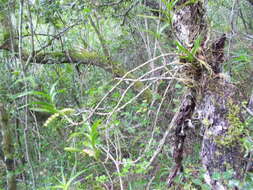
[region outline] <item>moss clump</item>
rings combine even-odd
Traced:
[[[230,125],[227,131],[224,135],[225,136],[220,136],[216,138],[216,142],[221,145],[226,146],[231,146],[237,144],[239,143],[237,142],[242,142],[244,138],[248,133],[248,131],[245,124],[240,120],[239,115],[240,111],[241,111],[239,106],[234,104],[232,101],[229,101],[228,104],[229,109],[227,118],[229,122]]]
[[[80,51],[71,51],[70,54],[74,57],[72,58],[83,60],[90,60],[101,59],[101,55],[100,57],[96,52],[88,51],[84,49]]]
[[[4,32],[3,35],[3,40],[5,41],[9,39],[10,37],[10,33],[8,32]]]

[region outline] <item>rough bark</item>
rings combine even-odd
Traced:
[[[177,175],[179,173],[183,171],[183,166],[182,164],[184,152],[184,146],[186,135],[186,131],[189,126],[188,123],[189,119],[191,118],[195,108],[196,96],[196,92],[192,89],[191,88],[190,92],[186,93],[179,110],[174,123],[176,127],[175,130],[175,144],[173,153],[173,157],[175,162],[175,165],[168,179],[168,184],[170,188],[173,184],[174,179]]]
[[[3,104],[0,103],[0,128],[2,136],[2,156],[1,156],[5,164],[6,169],[7,183],[7,189],[10,190],[16,190],[16,181],[14,165],[14,148],[12,140],[12,136],[11,132],[10,127],[8,124],[8,116],[4,108]]]
[[[233,108],[239,104],[236,100],[236,97],[238,97],[238,89],[233,85],[227,82],[220,78],[210,80],[208,85],[205,90],[205,95],[196,108],[196,113],[198,114],[198,118],[202,121],[201,128],[203,135],[202,147],[201,154],[202,163],[207,172],[205,176],[206,182],[211,185],[213,189],[226,189],[225,181],[213,180],[211,176],[215,173],[221,173],[226,172],[232,169],[234,172],[233,178],[242,179],[246,165],[246,162],[243,157],[244,154],[243,149],[239,143],[240,139],[243,135],[243,131],[238,133],[235,131],[240,130],[240,123],[235,123],[232,117],[236,118],[240,118],[239,112],[237,113]]]
[[[250,108],[250,111],[253,111],[253,93],[252,93],[249,100],[248,105],[249,110]]]
[[[184,148],[184,143],[187,132],[184,130],[187,129],[187,121],[192,119],[197,116],[201,123],[201,129],[203,137],[201,156],[203,166],[206,170],[205,181],[211,186],[213,190],[223,189],[227,188],[224,181],[212,179],[212,175],[216,172],[221,173],[233,169],[234,173],[234,178],[241,179],[243,175],[245,164],[242,148],[234,141],[244,134],[233,133],[240,123],[239,120],[236,125],[231,118],[231,109],[237,106],[236,96],[238,98],[238,91],[235,86],[228,82],[222,75],[222,64],[224,60],[224,49],[226,38],[225,34],[213,42],[208,41],[207,30],[207,23],[205,17],[205,9],[202,1],[190,2],[183,0],[177,2],[173,19],[174,30],[179,42],[190,51],[193,48],[195,40],[201,37],[202,41],[198,52],[192,60],[183,59],[179,60],[183,63],[190,63],[190,67],[186,70],[181,71],[183,76],[193,79],[195,81],[193,86],[190,90],[191,94],[191,98],[188,104],[188,109],[184,109],[184,102],[182,105],[175,123],[175,145],[174,152],[175,166],[168,180],[168,184],[171,186],[178,171],[183,168],[182,163]],[[239,119],[239,112],[232,116]]]

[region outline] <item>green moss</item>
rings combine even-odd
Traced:
[[[91,52],[86,50],[82,50],[80,51],[71,51],[71,56],[76,59],[85,60],[89,60],[102,59],[106,59],[100,56],[95,52]]]
[[[112,63],[112,72],[114,75],[123,77],[126,73],[126,72],[123,68],[119,67],[116,63]],[[130,74],[125,77],[127,78],[132,78]]]
[[[143,93],[143,95],[144,99],[148,102],[146,103],[151,103],[152,99],[152,93],[150,89],[146,89]],[[143,87],[144,89],[144,84],[140,82],[136,82],[135,86],[136,84],[135,88],[141,89],[139,88],[140,86],[142,90]]]
[[[10,33],[8,32],[4,32],[3,35],[3,39],[4,41],[9,39],[10,37]]]
[[[63,52],[53,52],[48,55],[50,55],[55,58],[63,58],[61,57],[65,56]]]
[[[3,112],[2,115],[2,120],[4,124],[7,124],[8,120],[8,114],[5,112]]]
[[[219,144],[225,146],[232,146],[237,144],[242,141],[246,134],[248,134],[248,131],[245,124],[240,120],[239,115],[240,111],[241,111],[239,106],[235,104],[231,101],[229,101],[227,105],[229,108],[227,119],[228,119],[230,125],[226,133],[222,136],[216,137],[215,141]]]

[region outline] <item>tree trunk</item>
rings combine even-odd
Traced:
[[[240,111],[236,97],[238,97],[238,90],[234,85],[227,81],[225,77],[221,74],[223,59],[223,54],[226,38],[225,34],[218,39],[212,42],[209,41],[208,30],[206,22],[204,5],[202,1],[198,1],[189,3],[189,1],[182,0],[177,2],[173,19],[173,25],[175,34],[179,42],[191,53],[194,47],[194,42],[199,39],[202,39],[200,45],[196,54],[192,54],[193,58],[190,59],[184,55],[180,57],[180,62],[189,65],[181,71],[184,77],[192,80],[190,91],[185,97],[179,111],[175,124],[175,145],[174,152],[175,166],[170,175],[168,181],[169,186],[171,186],[175,177],[183,168],[182,163],[184,148],[184,142],[187,134],[185,130],[189,127],[188,124],[190,120],[197,116],[200,121],[203,138],[201,153],[201,158],[204,169],[206,170],[205,177],[206,182],[211,186],[213,190],[226,189],[226,182],[212,177],[214,173],[221,173],[234,170],[234,178],[241,179],[244,173],[245,163],[243,159],[243,153],[242,148],[237,142],[244,132],[242,122],[239,118]]]
[[[8,124],[8,116],[4,108],[3,104],[0,103],[0,128],[2,135],[2,156],[1,156],[4,162],[6,167],[7,185],[7,189],[10,190],[16,190],[16,178],[14,172],[15,172],[14,167],[14,162],[13,157],[14,157],[13,153],[14,153],[13,149],[14,149],[12,141],[12,136],[11,132],[10,127]]]

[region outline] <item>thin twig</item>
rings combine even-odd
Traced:
[[[22,56],[22,37],[23,19],[23,15],[24,1],[22,0],[20,0],[19,15],[19,31],[18,29],[19,35],[19,42],[18,46],[19,54],[19,59],[21,67],[23,71],[23,77],[26,78],[26,74],[25,67],[23,63]],[[32,164],[30,158],[29,154],[28,139],[27,140],[28,132],[28,107],[26,106],[25,109],[25,125],[24,132],[25,150],[26,158],[31,171],[32,181],[32,185],[35,190],[36,185],[35,182],[35,178]],[[26,91],[28,90],[28,85],[26,80],[24,80],[24,83]],[[28,105],[28,96],[25,96],[25,105],[27,105]]]
[[[110,91],[107,92],[107,93],[100,101],[95,107],[92,112],[87,118],[87,120],[91,118],[93,114],[100,106],[105,99],[119,86],[128,75],[137,70],[143,67],[153,61],[162,57],[170,56],[174,56],[178,54],[172,53],[166,53],[168,54],[163,54],[156,57],[142,64],[131,70],[127,72],[126,72],[124,76],[122,76],[121,80],[120,80],[112,87]]]

